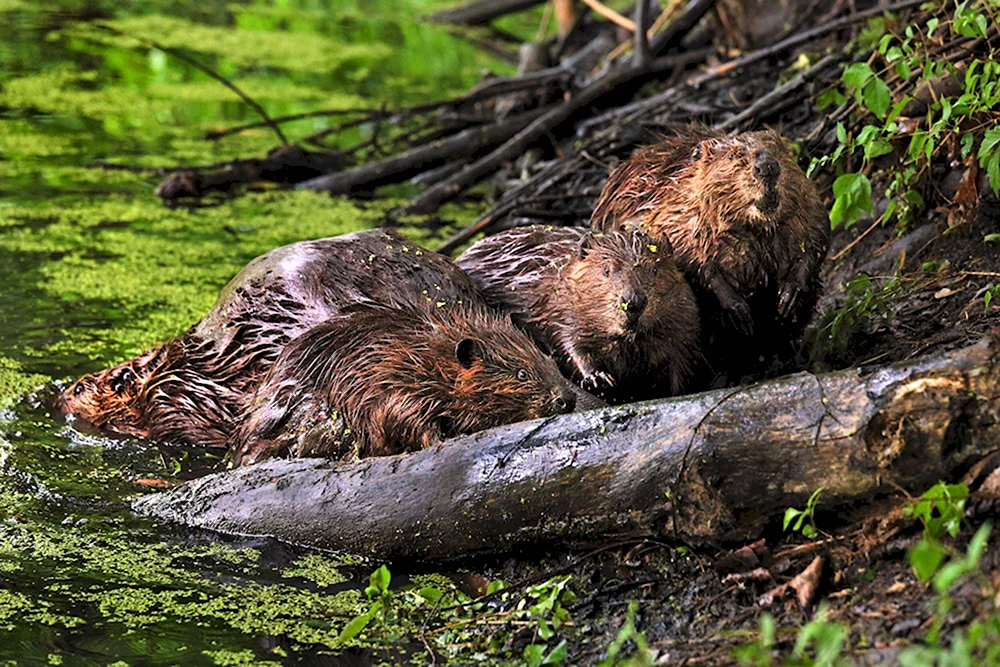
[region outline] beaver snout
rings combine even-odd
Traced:
[[[555,406],[559,414],[564,414],[572,412],[574,410],[576,403],[576,394],[571,390],[567,388],[561,390],[556,397],[554,401]]]
[[[628,291],[622,297],[620,303],[620,307],[626,314],[628,323],[630,327],[634,327],[637,323],[645,309],[647,304],[647,298],[644,292]]]
[[[767,151],[761,151],[757,156],[753,170],[754,177],[765,183],[773,186],[777,181],[780,174],[780,165],[773,155]]]

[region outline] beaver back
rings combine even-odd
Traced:
[[[551,359],[542,354],[507,318],[481,308],[443,309],[433,306],[394,306],[368,305],[351,308],[317,326],[290,344],[248,403],[244,419],[234,435],[230,451],[234,465],[243,465],[269,457],[287,455],[336,457],[384,455],[428,447],[448,438],[511,422],[547,416],[573,410],[576,396]]]
[[[616,386],[604,388],[604,397],[619,400],[651,395],[649,389],[640,391],[641,385],[656,376],[668,376],[670,381],[662,384],[659,393],[679,393],[698,353],[698,314],[694,296],[671,256],[669,243],[657,243],[641,234],[613,232],[599,235],[585,229],[532,226],[504,231],[475,243],[456,261],[477,282],[491,303],[505,310],[544,347],[556,356],[566,374],[583,381],[588,374],[581,361],[590,361],[592,373],[607,375]]]

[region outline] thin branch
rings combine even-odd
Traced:
[[[263,120],[274,132],[278,137],[282,144],[289,145],[288,141],[278,125],[256,101],[233,83],[207,66],[173,48],[164,46],[152,40],[132,35],[104,23],[94,23],[98,28],[126,38],[133,39],[148,47],[161,51],[195,68],[219,82],[232,91],[260,115]]]
[[[636,29],[636,23],[604,5],[598,0],[580,0],[596,13],[623,28],[633,33]]]
[[[650,57],[649,41],[647,32],[649,20],[649,0],[638,0],[635,11],[635,23],[636,27],[634,37],[634,55],[633,60],[635,68],[643,68],[648,64]]]
[[[814,65],[803,71],[785,83],[759,98],[752,104],[741,112],[723,122],[716,124],[717,129],[727,131],[737,127],[745,121],[752,118],[762,111],[767,110],[773,110],[775,103],[783,98],[796,89],[800,87],[808,80],[832,64],[839,61],[838,54],[831,54],[824,57]]]

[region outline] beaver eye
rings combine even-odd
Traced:
[[[133,372],[129,369],[124,369],[120,376],[120,382],[125,383],[130,383],[133,379]]]
[[[518,380],[523,382],[528,380],[528,374],[526,370],[522,369],[520,369],[517,373],[517,378]]]
[[[731,151],[732,152],[729,152],[727,157],[728,157],[729,160],[733,160],[735,157],[735,152]]]
[[[82,383],[78,383],[75,387],[73,392],[75,396],[78,396],[82,394],[84,390],[84,386]]]
[[[603,272],[605,277],[611,276],[610,275],[610,267],[605,266]]]
[[[111,388],[114,393],[119,394],[123,393],[125,386],[125,384],[119,380],[112,383]]]

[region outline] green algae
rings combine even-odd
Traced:
[[[6,269],[0,290],[0,579],[0,661],[78,664],[84,659],[105,664],[271,664],[287,655],[342,651],[341,633],[348,622],[371,608],[362,583],[375,565],[357,559],[292,550],[265,542],[237,543],[182,533],[130,517],[126,502],[153,482],[170,483],[224,467],[218,456],[202,451],[96,436],[68,428],[50,408],[60,386],[49,384],[118,362],[184,331],[210,309],[221,287],[252,258],[277,246],[378,225],[401,199],[358,203],[305,191],[271,189],[201,208],[167,209],[154,194],[160,168],[263,155],[278,142],[267,127],[246,130],[216,141],[205,141],[204,133],[260,120],[246,104],[198,69],[132,38],[139,35],[175,47],[231,79],[275,116],[327,108],[356,109],[419,103],[464,89],[477,82],[483,68],[510,71],[416,15],[448,4],[448,0],[303,1],[67,0],[45,3],[0,0],[0,32],[0,265]],[[439,575],[419,575],[397,590],[390,615],[374,621],[348,645],[384,651],[402,638],[417,636],[429,604],[414,591],[431,586],[457,599],[454,583]],[[449,236],[455,225],[430,227],[413,218],[402,231],[414,241],[431,246]],[[292,140],[325,129],[339,119],[313,118],[284,126]],[[465,224],[480,212],[464,204],[445,208],[442,221]],[[132,36],[116,36],[81,18],[97,16]],[[144,169],[96,168],[99,161]],[[361,130],[334,141],[355,141]]]
[[[8,406],[19,396],[41,385],[50,380],[45,375],[26,373],[21,365],[15,361],[0,356],[0,408]],[[0,449],[2,449],[2,441],[0,441]]]

